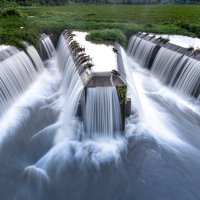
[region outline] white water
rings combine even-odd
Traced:
[[[40,39],[40,52],[42,59],[47,60],[45,59],[49,59],[55,56],[56,52],[54,47],[49,37],[45,34],[41,34]]]
[[[131,109],[134,113],[136,116],[137,114],[140,120],[144,117],[143,114],[143,110],[138,93],[135,83],[134,78],[132,75],[131,69],[131,65],[130,61],[127,56],[126,53],[122,47],[118,46],[119,55],[118,59],[120,60],[119,63],[124,66],[123,67],[125,72],[125,75],[122,74],[121,77],[127,84],[127,92],[129,97],[131,97],[132,108]]]
[[[10,57],[10,56],[15,54],[20,51],[18,50],[20,49],[15,48],[17,47],[10,46],[6,46],[2,45],[4,46],[0,46],[0,61],[6,60],[5,59]]]
[[[164,47],[161,47],[158,52],[154,55],[153,53],[156,45],[144,39],[133,36],[130,41],[128,48],[128,53],[132,58],[136,62],[142,67],[149,68],[152,74],[162,83],[172,88],[177,92],[186,97],[190,95],[193,96],[198,97],[200,93],[200,75],[199,71],[200,67],[200,61],[194,59],[172,50]],[[150,67],[149,62],[150,58],[153,61]]]
[[[151,71],[153,75],[158,78],[161,82],[170,86],[176,90],[179,93],[186,96],[186,95],[199,94],[200,76],[200,61],[195,60],[195,59],[184,56],[171,50],[169,50],[165,48],[161,48],[156,57],[152,66]]]
[[[195,137],[199,139],[198,133],[200,129],[200,125],[198,121],[200,116],[200,110],[196,100],[191,97],[187,97],[189,101],[183,100],[182,98],[189,94],[195,93],[194,91],[198,92],[198,87],[200,78],[199,73],[200,62],[191,58],[189,58],[173,51],[162,47],[159,51],[155,58],[150,71],[147,71],[141,68],[147,66],[141,66],[135,61],[135,57],[130,54],[129,62],[133,69],[132,75],[135,81],[135,85],[143,110],[144,116],[142,122],[144,126],[148,129],[155,139],[157,139],[164,145],[168,146],[172,144],[188,146],[188,143],[182,137],[190,138]],[[135,51],[143,57],[140,51],[140,46],[136,45],[130,41],[134,45]],[[175,93],[161,84],[162,83],[174,88]],[[147,47],[149,46],[149,42],[144,40],[143,40]],[[153,78],[152,75],[157,78],[158,79]],[[185,124],[182,124],[182,119]],[[179,97],[180,94],[184,95]],[[167,143],[170,141],[171,144]],[[130,49],[131,44],[129,44]]]
[[[55,139],[59,141],[66,137],[71,138],[75,137],[74,136],[73,123],[76,117],[75,116],[78,104],[84,87],[76,66],[66,42],[63,36],[61,35],[58,45],[58,49],[57,51],[59,56],[58,58],[61,74],[62,72],[63,81],[61,85],[59,93],[61,94],[60,100],[62,103],[62,111],[60,114],[61,129],[59,132],[59,136]]]
[[[31,59],[34,64],[35,68],[38,73],[42,72],[44,68],[44,66],[40,57],[38,53],[34,47],[32,46],[28,46],[27,48],[27,52]]]
[[[0,62],[0,80],[1,84],[0,95],[0,112],[2,115],[16,99],[24,92],[37,77],[39,73],[43,70],[44,66],[40,60],[39,56],[34,48],[30,46],[27,51],[30,52],[31,58],[36,61],[33,63],[26,54],[22,51],[15,51],[15,53],[8,58]]]
[[[199,105],[195,103],[194,99],[185,100],[174,92],[160,84],[151,74],[129,58],[124,61],[129,70],[131,78],[127,78],[130,85],[134,83],[133,90],[137,92],[142,105],[144,118],[138,122],[133,115],[127,119],[125,138],[89,138],[81,141],[76,137],[71,138],[66,137],[72,127],[74,134],[78,132],[78,128],[81,124],[75,117],[71,118],[72,126],[68,127],[63,124],[68,123],[62,116],[63,109],[72,110],[73,105],[64,97],[70,97],[69,91],[73,92],[73,87],[65,79],[68,75],[64,73],[73,61],[68,58],[60,56],[61,73],[57,70],[58,64],[55,58],[51,58],[51,68],[47,68],[35,82],[20,99],[18,99],[0,121],[0,134],[1,138],[0,147],[0,197],[4,200],[66,200],[80,200],[85,199],[108,200],[113,199],[117,200],[166,199],[196,200],[200,198],[199,188],[200,182],[200,151],[199,133],[200,127],[200,112]],[[60,134],[59,130],[64,133],[64,137],[55,143],[55,138]],[[135,96],[131,94],[133,105]],[[126,53],[122,50],[124,60]],[[73,82],[73,77],[68,77]]]
[[[97,87],[93,88],[89,88],[87,91],[86,113],[84,117],[85,123],[86,134],[89,138],[99,135],[97,136],[109,137],[113,138],[114,136],[118,135],[121,129],[122,129],[121,118],[121,114],[120,109],[119,102],[116,89],[115,87]]]
[[[130,41],[129,44],[127,51],[128,54],[133,57],[135,61],[139,64],[144,67],[145,66],[147,68],[151,68],[148,65],[152,56],[154,49],[156,46],[157,45],[151,42],[147,41],[146,41],[140,38],[133,36]]]
[[[151,70],[152,74],[165,84],[169,83],[170,80],[172,76],[175,76],[176,78],[176,74],[173,72],[177,71],[177,73],[180,69],[178,66],[179,62],[183,56],[182,54],[181,54],[165,48],[161,48],[156,57],[152,66]],[[176,81],[175,80],[175,77],[174,79],[172,82]],[[176,71],[176,67],[178,68]],[[182,66],[183,65],[179,66],[182,67]]]

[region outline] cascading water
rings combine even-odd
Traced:
[[[142,66],[147,68],[151,68],[150,67],[152,63],[152,58],[156,52],[154,51],[158,49],[156,48],[156,44],[153,43],[149,41],[144,40],[140,38],[133,36],[133,37],[130,41],[129,46],[127,52],[128,54],[134,58],[134,60]],[[142,60],[141,58],[142,56]]]
[[[21,51],[13,50],[17,53],[14,54],[10,57],[0,62],[0,80],[1,84],[0,93],[0,104],[1,108],[0,111],[2,115],[16,99],[24,92],[37,77],[39,73],[43,70],[44,67],[37,53],[34,49],[34,47],[28,47],[27,51],[29,52],[34,52],[34,56],[33,53],[31,55],[35,62],[33,63],[30,59],[25,52]]]
[[[182,54],[176,52],[162,47],[158,53],[151,68],[151,70],[152,74],[165,84],[168,84],[170,81],[170,79],[173,75],[176,67],[178,66],[179,62],[183,56]],[[181,66],[177,68],[181,68],[183,66]],[[183,62],[182,64],[184,64]]]
[[[200,93],[200,61],[195,60],[190,58],[184,67],[184,68],[181,72],[174,86],[175,90],[176,90],[181,93],[185,95],[193,95],[197,97]]]
[[[63,110],[60,116],[62,124],[61,132],[63,132],[61,134],[69,137],[73,137],[74,133],[72,125],[72,118],[75,117],[76,112],[77,108],[83,89],[83,84],[72,56],[69,48],[65,39],[63,35],[61,35],[58,45],[58,58],[60,70],[63,76],[63,82],[61,85],[60,92],[62,95],[63,106],[64,106]],[[68,133],[65,134],[65,133],[67,129]]]
[[[88,88],[86,107],[88,118],[88,127],[92,130],[85,133],[90,135],[82,139],[76,136],[78,126],[82,126],[81,122],[75,116],[76,108],[83,89],[82,77],[72,56],[65,39],[61,36],[56,58],[52,58],[51,68],[47,65],[44,71],[24,94],[18,99],[7,113],[3,113],[0,123],[0,196],[2,200],[67,200],[80,200],[84,199],[107,200],[113,199],[118,200],[132,200],[151,199],[155,200],[166,199],[196,200],[200,198],[199,188],[200,182],[199,176],[200,172],[200,138],[199,134],[200,126],[200,112],[199,105],[194,103],[193,99],[186,101],[167,88],[162,85],[151,75],[151,71],[145,69],[126,55],[125,51],[120,47],[121,62],[124,66],[126,73],[120,78],[127,79],[129,95],[132,99],[133,105],[137,107],[137,97],[141,101],[142,111],[138,110],[138,114],[143,113],[139,120],[135,121],[135,113],[126,120],[126,127],[125,136],[111,138],[115,133],[110,124],[105,134],[111,137],[100,137],[101,133],[96,137],[90,137],[92,131],[97,132],[105,130],[96,126],[101,124],[91,122],[98,118],[103,121],[102,128],[106,122],[106,118],[118,126],[118,101],[112,114],[111,108],[106,102],[110,102],[116,92],[114,88]],[[33,53],[29,52],[32,62],[25,53],[19,52],[1,62],[2,63],[15,59],[15,63],[12,68],[18,69],[18,63],[25,62],[38,63],[38,67],[33,66],[33,73],[37,76],[40,65]],[[187,65],[196,66],[195,61],[183,58],[180,65],[181,72],[174,66],[177,75],[187,78],[185,73],[189,73],[187,77],[193,77]],[[1,88],[5,89],[6,94],[10,95],[7,89],[11,79],[4,75],[6,83]],[[194,89],[193,82],[189,82],[187,91]],[[105,119],[103,119],[104,105],[108,107]],[[99,112],[89,114],[89,110],[97,108]],[[28,73],[26,66],[20,65],[24,71]],[[98,100],[103,103],[94,107],[92,103],[97,104]],[[30,79],[23,76],[24,84]],[[12,79],[18,84],[17,80],[13,75]],[[18,74],[15,71],[7,74]],[[5,71],[3,66],[0,74]],[[22,87],[27,87],[20,82]],[[178,83],[173,82],[173,87]]]
[[[98,135],[99,136],[107,136],[112,138],[113,137],[119,133],[122,128],[121,119],[121,114],[120,109],[119,102],[116,89],[115,87],[96,87],[94,88],[89,88],[87,94],[86,111],[86,115],[84,116],[85,120],[86,132],[88,138],[90,138]]]
[[[49,59],[52,57],[54,57],[56,52],[55,53],[55,49],[49,37],[45,34],[41,34],[40,39],[40,47],[39,51],[42,59],[44,60]]]
[[[199,182],[199,171],[198,166],[200,165],[199,158],[199,149],[200,145],[199,138],[200,123],[199,125],[200,115],[199,106],[194,103],[196,102],[192,99],[188,102],[182,99],[174,92],[163,86],[154,78],[149,74],[151,73],[162,82],[170,86],[175,88],[177,92],[190,94],[199,87],[199,72],[198,61],[165,48],[161,48],[156,57],[150,72],[144,69],[138,63],[130,59],[134,81],[142,106],[145,120],[135,126],[132,120],[128,121],[127,126],[127,134],[134,132],[137,136],[142,144],[137,145],[143,145],[142,151],[147,151],[148,156],[144,156],[140,164],[140,169],[145,163],[147,168],[144,167],[140,170],[142,179],[140,183],[142,187],[145,187],[149,196],[142,194],[142,188],[136,195],[135,199],[198,199],[200,195],[197,189]],[[153,142],[151,136],[157,141],[157,150],[152,150],[151,141]],[[138,45],[136,45],[134,51],[139,52]],[[151,175],[147,179],[148,168]],[[140,53],[140,59],[143,60],[144,56]],[[154,179],[154,186],[149,186]],[[133,145],[132,150],[138,149]],[[156,163],[155,165],[152,165],[151,160]],[[155,178],[155,176],[161,176],[161,178]],[[155,184],[159,185],[157,188]],[[136,161],[137,159],[132,158]],[[172,193],[167,193],[167,191]]]
[[[163,83],[172,87],[178,92],[184,95],[191,95],[193,94],[198,95],[199,91],[200,83],[200,61],[198,61],[192,58],[190,58],[174,51],[166,49],[167,48],[161,48],[161,49],[158,53],[155,59],[151,69],[152,74],[156,77]]]
[[[156,50],[157,45],[149,41],[134,36],[130,41],[128,48],[128,54],[141,66],[146,68],[150,68],[152,74],[161,82],[166,85],[173,88],[178,92],[183,95],[192,95],[197,97],[200,92],[199,88],[200,86],[200,78],[199,71],[200,61],[194,59],[190,57],[184,55],[173,50],[162,47]],[[153,63],[147,61],[151,60]],[[153,64],[149,66],[149,63]],[[157,53],[154,52],[155,49]]]
[[[7,47],[5,49],[1,50],[0,51],[0,62],[6,59],[15,54],[19,52],[19,49],[15,47],[11,46]]]
[[[139,45],[142,40],[142,39],[135,36],[131,36],[133,37],[131,38],[128,46],[127,53],[130,55],[134,55],[136,50],[137,50],[137,49]]]
[[[32,46],[28,46],[26,51],[27,51],[28,54],[31,59],[31,60],[34,64],[35,68],[38,73],[42,72],[44,70],[44,66],[40,57],[38,53],[34,47]]]
[[[140,120],[144,117],[143,114],[142,106],[138,94],[137,90],[135,86],[134,77],[132,76],[131,69],[131,65],[126,54],[126,53],[123,48],[119,45],[117,45],[118,53],[118,62],[119,70],[121,74],[123,80],[127,82],[128,88],[128,96],[129,94],[132,98],[132,110],[134,110],[135,114],[137,113],[138,117],[139,115]],[[123,71],[121,70],[124,69],[125,73],[125,75]]]

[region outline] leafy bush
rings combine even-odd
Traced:
[[[21,14],[17,7],[17,4],[16,3],[4,2],[2,3],[0,3],[0,16],[4,17],[11,16],[21,16]]]
[[[20,28],[9,28],[5,29],[0,29],[0,44],[11,45],[17,46],[25,50],[25,44],[22,42],[24,41],[28,42],[32,44],[36,47],[38,46],[38,41],[39,35],[36,30],[32,29]]]
[[[89,35],[86,36],[86,40],[88,40],[96,42],[119,42],[121,45],[125,45],[126,43],[126,37],[122,31],[117,29],[113,29],[109,30],[107,29],[103,29],[105,30],[97,30],[91,31]]]
[[[195,34],[195,35],[199,37],[200,35],[200,25],[198,24],[186,23],[182,21],[180,21],[176,23],[177,26],[190,32]]]

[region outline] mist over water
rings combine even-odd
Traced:
[[[200,182],[200,144],[199,140],[200,120],[200,110],[198,102],[192,98],[185,99],[174,91],[164,86],[145,69],[140,66],[132,57],[127,57],[124,51],[122,55],[124,61],[129,68],[129,73],[128,85],[129,95],[132,99],[132,106],[136,109],[139,103],[143,107],[126,119],[126,128],[124,136],[111,137],[103,136],[80,138],[84,131],[80,119],[73,114],[83,87],[77,80],[76,74],[73,70],[73,64],[70,59],[58,61],[55,56],[50,58],[44,71],[28,89],[12,106],[0,120],[0,200],[85,200],[103,200],[114,200],[167,199],[179,199],[184,200],[200,198],[199,186]],[[74,77],[70,77],[69,73],[74,73]],[[135,82],[131,86],[131,80]],[[72,68],[65,68],[71,65]]]

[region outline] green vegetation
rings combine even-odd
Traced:
[[[116,88],[119,99],[119,102],[121,107],[124,106],[125,106],[126,102],[127,87],[125,86],[117,86]]]
[[[35,46],[37,46],[38,42],[38,37],[39,33],[38,33],[37,29],[34,28],[28,25],[28,21],[25,19],[20,17],[12,16],[8,16],[10,17],[1,18],[0,23],[0,44],[13,45],[15,45],[24,49],[25,47],[23,41],[26,41],[34,45]]]
[[[4,2],[6,3],[1,3],[0,6],[0,17],[16,16],[21,16],[21,14],[18,8],[17,9],[17,4],[12,2],[11,3],[9,2]]]
[[[105,29],[103,30],[97,30],[91,31],[89,35],[86,36],[86,40],[92,41],[95,42],[116,42],[116,41],[120,43],[121,45],[125,45],[126,43],[126,37],[122,31],[117,29]]]
[[[13,45],[23,48],[21,49],[25,49],[25,45],[22,41],[26,41],[37,46],[38,38],[37,30],[30,26],[28,26],[28,20],[23,16],[21,11],[17,4],[15,3],[10,2],[0,3],[0,18],[1,16],[0,23],[0,44]]]
[[[122,121],[126,120],[125,119],[125,115],[126,105],[127,98],[126,100],[127,94],[127,87],[125,86],[116,86],[117,94],[119,99],[120,109],[121,107]],[[123,125],[124,127],[124,124]]]
[[[16,2],[23,6],[29,6],[33,4],[48,5],[53,5],[51,6],[59,5],[63,5],[71,3],[75,3],[88,4],[90,3],[95,4],[134,4],[138,5],[151,4],[165,3],[176,4],[198,4],[200,3],[199,0],[8,0],[7,1]],[[0,0],[2,1],[6,1],[6,0]]]
[[[34,5],[30,7],[17,7],[16,9],[19,11],[20,15],[7,14],[0,18],[0,44],[12,44],[19,45],[23,39],[37,45],[38,34],[42,32],[51,33],[59,33],[66,29],[87,30],[102,30],[100,38],[104,38],[106,34],[106,41],[108,36],[112,35],[113,38],[116,39],[116,35],[108,34],[107,29],[117,29],[120,33],[121,37],[124,33],[129,38],[134,33],[141,31],[165,34],[179,34],[193,36],[200,36],[200,5],[112,5],[96,5],[88,4],[90,5],[74,4],[76,5],[54,6],[38,6]]]

